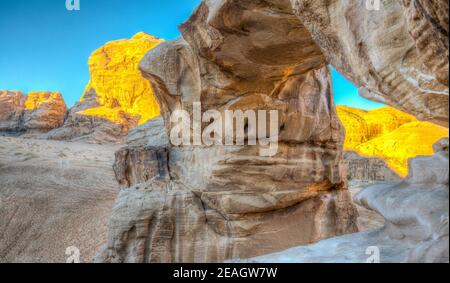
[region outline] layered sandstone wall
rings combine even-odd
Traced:
[[[205,262],[248,257],[356,231],[356,212],[347,189],[343,157],[344,133],[333,103],[329,71],[326,65],[330,63],[360,87],[363,96],[386,103],[422,119],[448,126],[448,79],[442,71],[448,69],[448,49],[422,45],[421,36],[415,36],[416,19],[424,22],[424,33],[440,32],[434,16],[445,22],[449,18],[436,11],[434,4],[425,5],[422,10],[406,1],[385,0],[381,11],[375,16],[361,1],[287,0],[256,1],[244,0],[205,0],[181,29],[183,38],[163,43],[149,52],[141,62],[140,69],[149,81],[161,107],[163,122],[153,124],[170,134],[172,127],[169,116],[176,110],[191,110],[194,102],[201,102],[205,110],[242,110],[275,109],[279,111],[279,152],[273,157],[259,156],[259,146],[168,146],[162,135],[157,141],[133,139],[133,143],[116,154],[115,174],[122,187],[111,219],[109,242],[95,259],[104,262]],[[359,200],[363,206],[374,199],[376,203],[367,206],[383,214],[390,228],[399,223],[400,234],[375,233],[383,239],[395,237],[385,244],[368,232],[349,239],[350,251],[355,251],[355,244],[379,243],[393,260],[422,261],[446,261],[442,254],[448,251],[448,170],[446,182],[442,177],[449,159],[438,152],[432,163],[437,172],[412,170],[417,180],[375,190]],[[397,199],[402,211],[396,211],[386,196]],[[438,67],[424,60],[432,50]],[[421,245],[414,252],[409,237]],[[418,17],[409,17],[411,11],[419,13]],[[401,203],[410,195],[413,202]],[[443,226],[436,222],[437,217],[444,221]],[[415,230],[412,226],[422,228],[417,235]],[[419,197],[426,192],[426,202]],[[409,239],[401,245],[402,236]],[[434,188],[424,192],[430,185]]]
[[[160,104],[164,123],[159,124],[162,131],[171,132],[170,114],[180,109],[192,112],[194,102],[201,102],[204,112],[208,110],[279,110],[279,133],[278,153],[271,157],[260,156],[260,146],[174,146],[159,142],[127,147],[117,153],[115,169],[117,178],[123,187],[113,212],[109,242],[96,259],[97,261],[120,262],[215,262],[238,257],[248,257],[356,231],[356,211],[346,186],[342,146],[344,139],[344,130],[336,114],[332,96],[331,77],[323,57],[306,30],[292,12],[288,1],[276,1],[272,3],[249,1],[204,1],[187,23],[181,27],[183,39],[163,43],[148,53],[139,65],[145,77],[149,79]]]

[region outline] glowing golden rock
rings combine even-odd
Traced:
[[[91,89],[95,90],[100,107],[90,109],[80,112],[81,114],[95,116],[104,118],[116,123],[124,123],[124,117],[128,115],[137,120],[139,124],[143,124],[149,120],[160,115],[160,108],[152,92],[149,82],[143,78],[137,67],[140,61],[148,51],[163,42],[163,40],[141,32],[129,39],[113,41],[109,42],[94,52],[89,59],[89,66],[91,79],[86,89],[85,94]],[[85,99],[83,94],[81,101]]]
[[[48,103],[56,100],[57,101],[63,101],[63,99],[61,93],[57,92],[30,92],[27,96],[27,98],[25,102],[25,108],[28,110],[33,110],[38,109],[40,105],[44,103]]]
[[[421,122],[411,115],[402,112],[391,107],[384,107],[370,111],[366,111],[354,108],[343,106],[337,106],[338,114],[346,130],[346,138],[344,146],[345,150],[355,151],[362,155],[381,158],[386,161],[389,166],[401,176],[405,177],[408,173],[408,160],[413,157],[427,155],[433,155],[432,145],[443,137],[449,137],[448,129],[428,122]]]

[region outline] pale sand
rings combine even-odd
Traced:
[[[0,262],[66,262],[66,249],[71,246],[77,247],[80,251],[81,262],[89,262],[107,240],[107,228],[112,207],[119,189],[112,168],[114,153],[118,148],[117,146],[90,145],[79,143],[24,139],[7,137],[0,137]]]

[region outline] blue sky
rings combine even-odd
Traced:
[[[185,21],[201,1],[198,0],[81,0],[81,11],[66,11],[65,0],[2,0],[0,4],[0,35],[1,39],[0,50],[0,89],[19,90],[26,92],[42,90],[62,92],[68,106],[72,106],[81,96],[89,80],[88,59],[91,53],[108,41],[130,37],[141,31],[169,40],[179,36],[178,25]],[[356,89],[336,72],[333,72],[336,103],[367,109],[375,108],[379,106],[359,97]]]

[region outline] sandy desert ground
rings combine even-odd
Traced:
[[[66,248],[74,246],[79,249],[81,262],[89,262],[107,238],[107,227],[111,210],[118,192],[118,185],[114,177],[112,166],[117,146],[106,146],[4,137],[0,137],[0,262],[67,262]]]
[[[107,239],[107,228],[112,208],[119,189],[112,170],[115,152],[120,146],[94,145],[79,143],[26,139],[10,137],[0,137],[0,262],[65,262],[68,258],[66,251],[69,246],[79,248],[81,262],[90,262]],[[382,217],[371,211],[358,206],[360,229],[364,231],[382,226],[384,221]],[[354,195],[367,185],[363,182],[351,182],[351,191]]]

